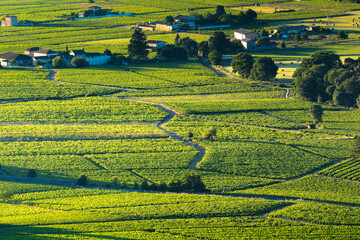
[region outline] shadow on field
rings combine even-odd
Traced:
[[[30,240],[56,240],[77,239],[86,239],[90,238],[99,239],[103,239],[126,240],[132,240],[129,238],[124,238],[120,237],[103,235],[99,234],[92,234],[88,232],[84,233],[77,231],[51,227],[39,226],[22,226],[14,225],[0,224],[0,232],[1,240],[25,240],[23,239]]]

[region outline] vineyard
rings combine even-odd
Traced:
[[[29,20],[32,26],[2,27],[0,33],[0,53],[11,51],[22,53],[28,48],[37,47],[64,52],[83,49],[88,53],[105,53],[113,56],[109,65],[50,69],[39,67],[0,67],[0,240],[127,239],[217,239],[284,239],[345,240],[360,239],[360,158],[356,139],[360,132],[360,112],[357,107],[337,107],[332,100],[319,98],[317,103],[301,99],[293,75],[294,71],[304,65],[309,55],[318,50],[328,50],[341,55],[342,62],[348,57],[358,60],[360,8],[357,3],[321,0],[298,1],[276,0],[179,0],[169,1],[111,0],[107,1],[61,0],[3,0],[0,4],[3,14],[14,15],[20,21]],[[209,47],[200,51],[212,51],[215,31],[221,30],[228,36],[234,34],[234,30],[242,28],[261,33],[278,26],[318,25],[333,31],[310,32],[298,42],[291,34],[286,39],[272,38],[278,45],[277,49],[251,52],[255,60],[263,56],[272,57],[279,68],[275,79],[268,81],[245,79],[232,71],[231,60],[236,40],[228,45],[220,65],[211,65],[206,57],[191,57],[186,61],[169,61],[154,49],[144,58],[128,58],[128,45],[137,25],[167,20],[176,15],[200,16],[200,25],[223,25],[217,29],[195,29],[177,32],[145,31],[147,40],[158,40],[174,46],[181,41],[175,38],[190,38]],[[71,17],[94,6],[132,15],[75,20]],[[308,109],[318,103],[324,111],[319,123]],[[337,37],[338,30],[344,30],[349,38],[342,40]],[[249,21],[241,21],[254,13],[248,9],[255,10],[257,17]],[[353,84],[360,82],[355,75]],[[319,64],[319,71],[326,71]]]

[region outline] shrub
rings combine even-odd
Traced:
[[[32,178],[36,178],[37,177],[37,173],[35,169],[30,169],[27,174],[27,177]]]
[[[216,136],[217,132],[215,128],[213,127],[209,127],[211,128],[207,129],[205,133],[204,133],[202,137],[205,139],[212,139]]]
[[[213,51],[209,53],[208,58],[212,65],[219,65],[221,63],[222,59],[222,53],[218,51]]]
[[[89,63],[85,58],[81,57],[74,57],[71,62],[71,64],[75,67],[79,68],[88,67],[89,65]]]
[[[66,67],[66,64],[63,58],[59,56],[57,57],[56,57],[52,60],[52,64],[54,67],[55,68],[62,68]]]
[[[83,186],[89,185],[88,184],[88,179],[86,175],[85,174],[81,174],[78,178],[76,182],[76,185]]]

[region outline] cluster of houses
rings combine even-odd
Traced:
[[[144,31],[175,31],[180,30],[180,28],[182,24],[187,24],[188,29],[195,29],[196,24],[195,23],[198,18],[191,16],[180,15],[176,15],[173,22],[168,22],[160,21],[145,23],[138,25],[138,27]]]
[[[49,49],[44,49],[40,47],[33,47],[25,50],[24,54],[12,52],[5,53],[0,55],[0,62],[1,66],[6,67],[17,66],[32,67],[36,65],[36,63],[40,64],[44,68],[52,68],[52,60],[57,57],[60,56],[58,52],[53,51]],[[67,66],[72,66],[71,62],[73,58],[78,57],[84,58],[88,61],[90,66],[98,66],[107,64],[110,60],[110,56],[100,53],[88,53],[83,49],[79,50],[74,50],[70,51],[68,55],[61,56],[64,60]]]
[[[244,48],[248,51],[252,51],[269,50],[277,48],[277,42],[269,42],[261,46],[256,47],[256,42],[261,36],[260,34],[241,28],[234,31],[234,39],[240,40]],[[304,25],[300,25],[298,26],[291,26],[275,28],[271,28],[269,32],[269,36],[270,38],[274,37],[286,39],[291,34],[302,34],[308,31],[312,31],[315,32],[320,30],[320,27],[315,25],[306,26]]]

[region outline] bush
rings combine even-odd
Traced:
[[[212,139],[216,136],[217,132],[215,128],[213,127],[209,127],[211,128],[207,129],[205,133],[204,133],[202,137],[205,139]]]
[[[30,169],[27,174],[27,177],[32,178],[36,178],[37,177],[37,173],[35,169]]]
[[[89,63],[85,58],[81,57],[74,57],[71,62],[71,63],[74,67],[79,68],[88,67],[89,65]]]
[[[54,68],[62,68],[66,67],[66,64],[64,60],[61,56],[57,56],[59,57],[55,57],[52,61],[52,64]]]
[[[160,52],[160,56],[164,58],[166,60],[188,60],[188,53],[186,49],[182,47],[177,47],[172,46],[164,48]]]
[[[81,174],[78,178],[76,182],[76,185],[83,186],[89,185],[88,184],[88,179],[86,175],[85,174]]]
[[[222,53],[217,51],[213,51],[209,53],[208,58],[212,65],[219,65],[221,63],[222,59]]]
[[[111,178],[111,183],[116,187],[120,186],[119,185],[119,181],[118,177],[115,176]]]

